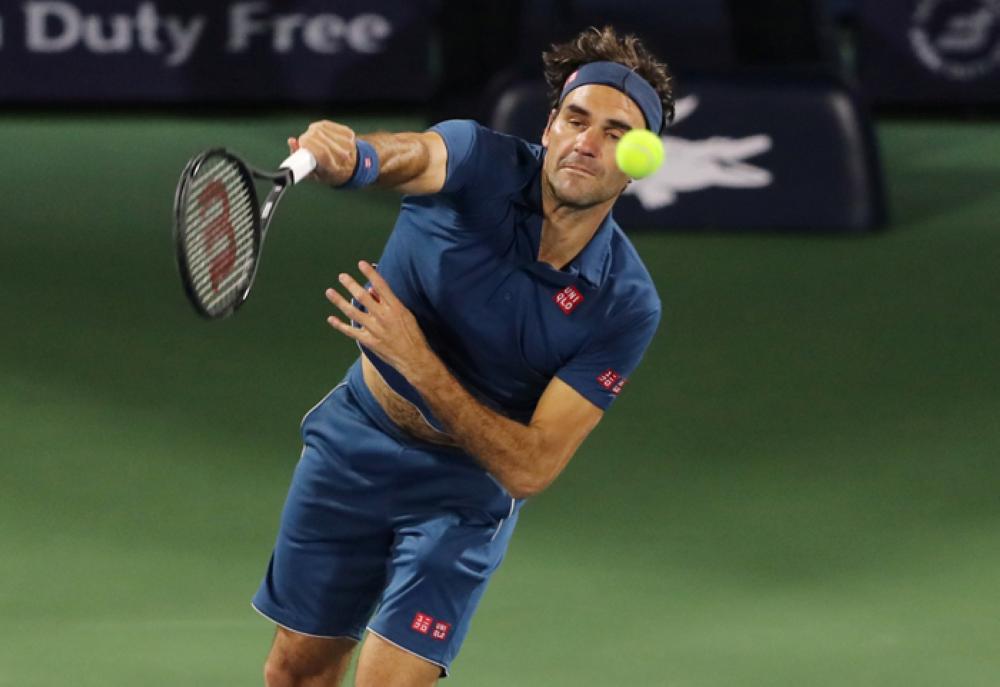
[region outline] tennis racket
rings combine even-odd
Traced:
[[[259,267],[262,244],[277,206],[287,189],[304,178],[316,168],[316,160],[308,150],[300,149],[287,158],[273,174],[249,166],[234,154],[224,149],[211,149],[191,158],[181,175],[174,198],[174,233],[177,263],[186,294],[197,312],[206,318],[217,319],[228,317],[246,301]],[[269,181],[273,184],[262,205],[258,201],[255,180]]]

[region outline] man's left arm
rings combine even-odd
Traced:
[[[332,316],[327,319],[331,326],[363,344],[396,369],[418,390],[433,412],[447,427],[452,437],[516,498],[524,498],[541,493],[562,472],[579,447],[603,416],[603,410],[560,379],[554,378],[545,389],[528,426],[488,409],[466,391],[428,345],[413,315],[394,295],[388,285],[369,263],[361,261],[358,268],[372,283],[372,294],[347,274],[340,275],[340,282],[368,312],[362,312],[336,291],[328,288],[326,297],[348,317],[361,325],[359,329]]]
[[[553,378],[541,396],[529,424],[525,425],[497,413],[484,406],[468,393],[432,351],[423,365],[407,377],[463,449],[473,456],[516,498],[525,498],[536,495],[548,487],[564,469],[579,447],[603,416],[604,412],[560,379]]]

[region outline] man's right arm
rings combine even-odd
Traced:
[[[434,132],[418,133],[377,133],[359,137],[373,146],[379,158],[379,173],[377,184],[382,187],[394,189],[407,194],[432,194],[441,190],[445,183],[447,164],[447,149],[441,136]],[[298,139],[291,138],[287,141],[292,152],[302,147],[309,149],[317,159],[316,177],[321,181],[339,187],[351,178],[357,162],[356,134],[349,127],[330,121],[313,122]]]

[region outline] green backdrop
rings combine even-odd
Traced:
[[[666,306],[661,331],[626,391],[556,484],[526,507],[507,559],[491,585],[448,684],[475,686],[677,685],[994,686],[1000,683],[1000,269],[1000,126],[890,121],[879,126],[893,222],[887,232],[865,237],[770,235],[633,235]],[[0,189],[0,686],[257,685],[273,629],[248,606],[268,558],[288,480],[298,457],[298,420],[340,377],[357,349],[325,325],[324,289],[360,258],[377,258],[394,220],[397,199],[385,192],[338,193],[309,184],[287,197],[269,239],[256,292],[239,316],[219,324],[200,321],[185,302],[173,263],[170,221],[173,187],[186,158],[203,147],[224,144],[263,164],[283,158],[285,137],[306,127],[308,115],[225,118],[8,114],[0,117]],[[417,121],[359,118],[347,121],[362,131],[417,127]]]

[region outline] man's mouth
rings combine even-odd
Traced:
[[[596,172],[584,166],[578,164],[572,163],[565,163],[565,162],[560,165],[561,170],[562,169],[573,171],[579,173],[585,174],[589,176],[596,176]]]

